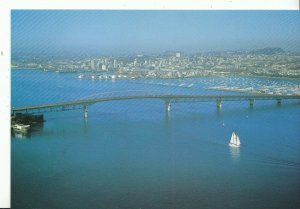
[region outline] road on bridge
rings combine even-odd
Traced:
[[[37,105],[20,107],[14,107],[10,110],[13,115],[17,113],[27,113],[31,114],[40,113],[52,112],[73,110],[78,109],[84,109],[84,114],[87,118],[87,107],[96,103],[120,100],[145,99],[160,99],[166,102],[166,110],[170,112],[170,102],[209,102],[213,101],[217,103],[217,108],[221,108],[222,104],[222,101],[249,101],[249,105],[253,106],[255,100],[273,100],[277,101],[277,104],[281,104],[281,100],[291,100],[300,99],[300,95],[278,95],[262,94],[234,95],[188,95],[166,94],[150,94],[146,95],[138,95],[116,96],[112,95],[110,96],[77,100],[66,102],[54,103]]]

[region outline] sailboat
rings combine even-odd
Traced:
[[[230,143],[229,141],[229,146],[234,147],[240,147],[240,143],[241,145],[238,135],[235,134],[235,132],[233,132],[231,138]]]

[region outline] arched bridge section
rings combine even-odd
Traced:
[[[267,94],[229,95],[210,95],[190,94],[186,95],[180,94],[160,94],[156,92],[148,92],[146,93],[142,91],[127,91],[126,93],[122,92],[111,92],[103,93],[77,100],[65,102],[54,103],[37,105],[20,107],[14,107],[10,110],[12,114],[21,113],[27,113],[31,114],[61,111],[66,111],[78,109],[84,109],[84,116],[87,117],[88,109],[87,111],[88,106],[92,105],[96,103],[112,101],[124,100],[143,99],[159,99],[165,101],[166,111],[170,111],[170,103],[187,102],[216,102],[217,108],[221,108],[223,101],[249,101],[249,106],[252,107],[255,100],[275,100],[280,105],[282,100],[294,100],[300,99],[300,95],[273,95]]]

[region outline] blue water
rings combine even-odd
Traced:
[[[85,122],[82,110],[44,114],[46,121],[43,128],[35,131],[26,137],[12,135],[12,208],[72,209],[93,208],[97,209],[138,208],[179,208],[300,208],[300,125],[300,101],[284,102],[279,108],[274,101],[256,101],[253,109],[249,109],[247,102],[224,102],[221,111],[217,111],[215,103],[171,103],[171,115],[166,117],[164,101],[158,100],[131,100],[99,103],[89,107],[89,119]],[[134,91],[194,94],[226,94],[230,92],[210,91],[206,87],[226,84],[234,86],[241,85],[267,85],[277,83],[281,85],[300,85],[298,81],[278,80],[263,78],[227,77],[211,77],[180,80],[152,80],[154,82],[194,84],[192,88],[184,88],[149,84],[149,80],[130,81],[126,80],[106,81],[78,80],[76,74],[63,74],[26,70],[13,70],[12,75],[12,107],[66,101],[83,98],[103,92]],[[237,132],[243,145],[238,149],[229,148],[228,144],[232,131]]]

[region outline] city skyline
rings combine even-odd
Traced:
[[[87,54],[96,55],[104,55],[142,53],[146,54],[159,53],[169,50],[177,50],[187,53],[193,53],[213,51],[248,50],[267,47],[279,47],[287,51],[300,52],[300,40],[297,35],[300,31],[299,23],[300,17],[298,11],[162,11],[139,11],[129,10],[125,11],[95,10],[80,11],[68,10],[42,10],[38,11],[28,10],[13,10],[11,23],[12,29],[12,39],[11,43],[13,55],[83,55]]]

